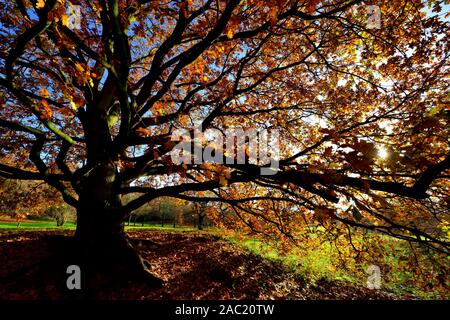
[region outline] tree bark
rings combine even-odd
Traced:
[[[119,210],[122,205],[121,199],[115,191],[116,168],[113,163],[108,163],[93,170],[82,184],[77,213],[77,227],[75,235],[75,241],[78,259],[81,263],[82,275],[84,270],[86,285],[93,288],[101,284],[113,284],[112,282],[133,280],[144,281],[155,287],[161,287],[162,281],[150,274],[144,262],[132,246],[124,230],[124,221],[125,215]]]
[[[197,206],[198,213],[198,230],[203,230],[204,219],[206,215],[205,214],[204,209],[204,205],[203,203]]]

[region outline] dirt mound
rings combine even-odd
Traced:
[[[151,289],[142,284],[129,282],[118,286],[112,278],[111,283],[90,293],[89,297],[97,299],[130,299],[135,300],[158,299],[391,299],[396,297],[384,292],[358,287],[323,281],[312,286],[303,278],[285,270],[281,265],[265,260],[259,256],[250,253],[228,242],[208,234],[188,232],[132,231],[128,232],[135,247],[146,261],[154,274],[165,281],[163,289]],[[57,247],[61,247],[64,239],[71,235],[71,231],[48,231],[6,232],[2,231],[0,235],[0,296],[4,299],[77,299],[81,297],[79,293],[65,289],[66,277],[66,267],[58,261],[54,254]]]

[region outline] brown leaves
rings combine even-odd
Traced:
[[[148,128],[140,127],[135,130],[137,131],[135,131],[138,136],[142,137],[146,137],[151,135],[152,134],[152,130]]]
[[[271,25],[275,25],[277,23],[278,19],[278,11],[276,7],[271,7],[268,14],[269,20],[271,24]]]
[[[314,13],[316,9],[318,4],[319,4],[320,0],[307,0],[306,3],[306,11],[308,14],[312,14]]]
[[[327,147],[326,149],[325,147],[324,156],[328,157],[332,155],[333,151],[333,148],[331,147]]]
[[[49,97],[49,93],[47,89],[46,88],[42,88],[39,92],[40,96],[43,98],[47,98]]]
[[[327,222],[335,217],[335,213],[334,210],[326,207],[318,207],[314,209],[314,216],[318,221],[322,223]]]
[[[359,155],[359,151],[350,151],[352,152],[345,153],[344,156],[347,162],[349,162],[353,169],[357,171],[361,171],[370,172],[372,168],[371,166],[373,162],[373,160],[366,158],[368,157],[361,156]]]
[[[355,171],[370,172],[374,163],[377,158],[377,149],[374,143],[368,142],[364,140],[360,140],[354,139],[353,143],[343,144],[340,146],[343,148],[351,148],[352,151],[340,150],[339,152],[351,166]]]
[[[128,281],[119,286],[115,285],[118,279],[111,279],[110,286],[103,286],[95,291],[95,299],[147,300],[230,299],[317,299],[332,298],[336,299],[375,298],[385,298],[392,297],[378,290],[368,290],[361,286],[352,286],[342,283],[334,283],[323,280],[316,284],[311,283],[281,264],[263,258],[259,255],[252,253],[238,245],[209,234],[192,232],[167,232],[147,231],[128,231],[131,241],[147,263],[151,272],[165,281],[165,286],[158,290],[147,287],[143,282]],[[67,299],[67,290],[64,285],[66,280],[58,270],[67,268],[63,260],[52,259],[52,264],[42,264],[36,263],[54,255],[55,244],[51,245],[52,235],[59,234],[61,240],[66,240],[72,233],[64,232],[65,237],[61,237],[61,232],[50,231],[36,232],[29,231],[25,233],[15,233],[1,234],[0,259],[0,275],[4,276],[15,272],[20,275],[9,278],[5,277],[0,290],[0,294],[3,299]],[[25,276],[16,272],[19,268],[31,266]]]
[[[228,185],[228,181],[231,177],[231,174],[230,169],[223,165],[219,165],[211,163],[206,163],[201,165],[201,168],[206,179],[209,180],[214,180],[219,182],[219,185],[223,187]]]
[[[53,115],[53,112],[46,99],[42,99],[39,105],[39,109],[41,109],[41,114],[44,119],[48,120],[52,119]]]

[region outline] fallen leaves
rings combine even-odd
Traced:
[[[152,272],[166,282],[165,286],[158,290],[150,289],[139,283],[130,283],[122,288],[98,289],[96,299],[130,299],[134,300],[155,299],[325,299],[331,298],[346,299],[384,299],[393,297],[384,293],[359,287],[344,285],[323,281],[315,285],[310,285],[302,278],[284,269],[280,264],[266,260],[231,243],[209,234],[190,232],[130,231],[131,241],[146,261]],[[33,268],[19,276],[7,277],[23,266],[31,266],[52,255],[51,235],[71,235],[72,231],[20,232],[0,232],[0,241],[7,245],[0,246],[0,263],[2,270],[0,274],[3,279],[8,279],[0,289],[0,294],[3,299],[68,299],[67,290],[62,290],[58,284],[59,279],[54,276],[58,271],[58,264],[45,265],[41,268]]]

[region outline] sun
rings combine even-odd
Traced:
[[[382,159],[380,160],[385,160],[389,157],[389,153],[387,149],[385,147],[381,146],[382,147],[378,147],[378,151],[377,154],[378,158]]]

